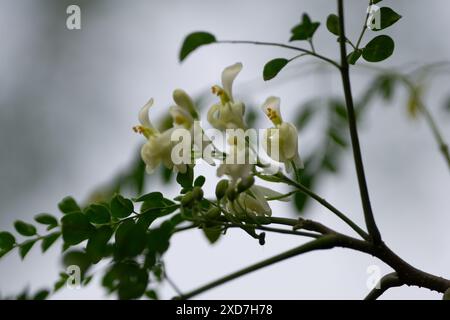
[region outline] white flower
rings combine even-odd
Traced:
[[[269,97],[262,106],[263,111],[273,123],[274,127],[266,129],[264,132],[264,141],[263,146],[268,155],[274,160],[278,162],[283,162],[288,172],[292,171],[294,166],[298,169],[303,168],[303,163],[299,155],[298,148],[298,135],[296,127],[293,124],[283,121],[280,111],[280,99],[276,97]]]
[[[250,163],[250,158],[251,154],[249,148],[246,148],[244,144],[242,146],[238,143],[234,143],[230,145],[230,151],[223,163],[218,167],[217,171],[217,175],[220,177],[226,175],[230,177],[232,186],[235,186],[239,181],[239,180],[247,177],[251,175],[254,165]]]
[[[171,139],[174,130],[183,129],[192,130],[196,113],[195,107],[190,98],[184,91],[177,89],[173,95],[177,105],[168,108],[173,121],[173,127],[162,132],[156,129],[152,124],[149,117],[149,110],[153,103],[153,98],[144,106],[139,113],[139,119],[140,125],[133,128],[135,132],[141,133],[147,138],[147,142],[141,147],[141,157],[146,165],[146,171],[151,174],[161,163],[169,169],[174,169],[182,173],[186,172],[188,163],[173,164],[172,155],[172,150],[175,144]]]
[[[216,85],[212,87],[212,92],[220,97],[220,103],[214,105],[208,110],[207,118],[211,125],[218,130],[235,129],[240,128],[245,129],[246,125],[243,117],[245,109],[245,105],[241,102],[235,102],[232,93],[232,84],[242,68],[242,63],[237,63],[224,69],[222,73],[222,87]]]

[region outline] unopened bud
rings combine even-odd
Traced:
[[[221,199],[224,197],[227,191],[229,185],[229,181],[225,179],[221,180],[220,180],[216,186],[215,195],[216,193],[216,198],[220,200]]]
[[[228,188],[226,192],[226,197],[227,195],[228,200],[233,201],[237,198],[238,195],[236,189],[234,188]]]
[[[192,192],[193,198],[198,201],[202,200],[204,195],[204,194],[203,190],[199,187],[194,187],[193,191]]]
[[[244,192],[245,191],[249,189],[253,185],[255,181],[254,177],[250,175],[244,178],[238,183],[237,188],[238,193]]]
[[[214,220],[220,217],[221,213],[221,210],[215,206],[207,211],[206,216],[209,219]]]
[[[189,192],[183,196],[181,200],[182,207],[183,206],[190,206],[193,201],[194,201],[194,197],[193,192]]]

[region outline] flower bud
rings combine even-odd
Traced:
[[[193,198],[198,201],[202,200],[204,195],[204,194],[203,190],[199,187],[194,187],[193,191],[192,192]]]
[[[251,175],[241,179],[237,186],[237,192],[240,193],[245,191],[249,189],[254,184],[255,180],[253,176]]]
[[[193,192],[188,192],[182,197],[181,202],[182,206],[186,206],[187,207],[191,205],[194,200],[194,196]]]
[[[233,201],[237,198],[238,195],[236,189],[232,187],[233,188],[228,188],[226,192],[226,197],[227,195],[228,200]]]
[[[215,195],[216,193],[216,198],[220,200],[221,199],[225,196],[227,190],[229,185],[229,181],[225,179],[221,180],[220,180],[216,186]]]
[[[214,220],[220,217],[221,213],[221,211],[220,209],[216,207],[213,207],[209,209],[206,214],[206,218],[213,220]]]

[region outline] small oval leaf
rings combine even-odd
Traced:
[[[370,24],[372,32],[373,31],[379,31],[385,29],[389,27],[401,19],[402,16],[400,15],[392,9],[388,7],[382,7],[379,11],[375,12],[374,16]],[[376,16],[379,16],[378,21],[377,20]]]
[[[36,228],[32,225],[19,220],[15,222],[14,225],[15,228],[18,233],[24,236],[34,236],[36,233]]]
[[[335,14],[330,14],[327,19],[326,24],[328,31],[337,36],[341,35],[340,34],[339,27],[339,17]]]
[[[393,39],[386,35],[381,35],[372,39],[366,46],[363,50],[362,55],[365,60],[369,62],[379,62],[384,60],[391,56],[394,50],[395,45]]]
[[[215,36],[207,32],[195,32],[190,34],[189,34],[185,39],[182,46],[180,51],[179,58],[180,62],[181,62],[192,52],[201,46],[209,44],[216,42],[216,40]]]
[[[284,58],[278,58],[270,61],[265,64],[263,72],[263,77],[264,81],[267,81],[272,79],[277,76],[277,75],[289,62],[290,61]]]
[[[354,65],[361,56],[362,55],[362,51],[361,48],[350,53],[347,57],[348,63],[352,65]]]

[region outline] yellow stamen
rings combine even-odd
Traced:
[[[153,135],[154,135],[154,131],[150,128],[140,125],[136,126],[135,126],[132,128],[135,133],[141,134],[148,138]]]
[[[212,93],[220,98],[222,104],[224,105],[230,101],[230,97],[228,95],[220,86],[214,85],[211,89]]]
[[[182,115],[177,115],[176,117],[175,115],[174,122],[179,125],[180,125],[185,123],[186,121],[185,117],[181,116]]]
[[[268,107],[266,111],[266,114],[271,121],[275,124],[277,125],[281,124],[281,118],[278,113],[277,110],[271,109],[273,108]]]

